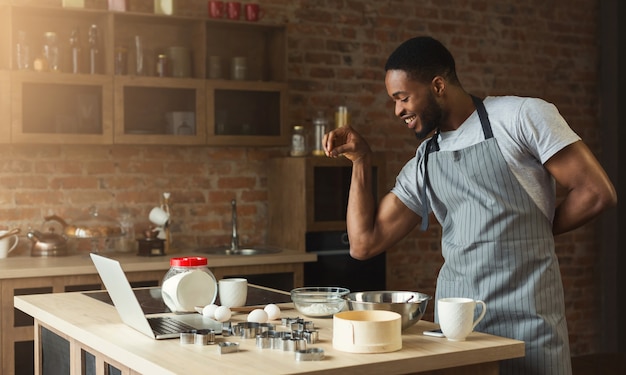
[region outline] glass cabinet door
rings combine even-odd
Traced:
[[[204,144],[206,139],[205,100],[205,85],[203,80],[192,80],[146,77],[142,78],[122,77],[115,77],[115,98],[117,111],[115,115],[115,126],[114,143],[135,144]]]
[[[58,73],[13,72],[11,81],[12,95],[12,131],[11,138],[14,143],[62,143],[107,144],[112,142],[112,82],[109,76],[101,75],[92,75],[88,76]]]
[[[215,145],[237,144],[242,145],[285,145],[288,141],[288,132],[285,128],[284,113],[286,97],[286,84],[280,83],[257,83],[253,85],[243,87],[241,83],[233,82],[221,82],[219,83],[208,83],[207,98],[208,132],[207,143]]]

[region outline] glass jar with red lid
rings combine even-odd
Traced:
[[[163,278],[161,289],[163,301],[172,312],[195,312],[197,307],[201,308],[214,302],[217,296],[217,282],[215,277],[208,267],[208,262],[206,257],[176,257],[170,259],[170,268]]]

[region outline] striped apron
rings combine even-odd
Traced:
[[[445,260],[437,280],[436,300],[447,297],[466,297],[484,300],[488,306],[486,315],[475,330],[525,341],[526,354],[524,358],[502,361],[500,374],[571,374],[568,334],[564,311],[564,299],[559,267],[555,252],[551,223],[531,199],[510,170],[493,135],[486,110],[481,100],[473,97],[485,137],[485,141],[457,151],[439,151],[436,134],[429,142],[427,149],[425,184],[430,191],[432,200],[445,207],[434,212],[442,227],[442,253]]]

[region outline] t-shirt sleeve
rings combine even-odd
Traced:
[[[519,129],[519,136],[523,139],[528,150],[532,150],[536,157],[543,164],[555,154],[567,146],[581,139],[570,127],[554,105],[541,99],[535,98],[526,98],[520,108],[518,116],[519,118],[518,124],[525,124],[524,129]]]
[[[417,162],[418,158],[414,157],[404,166],[396,178],[396,182],[391,191],[400,201],[415,213],[421,216],[422,212],[421,196],[419,192],[421,191],[418,187]],[[422,177],[418,180],[422,181]],[[419,186],[423,185],[420,182]]]

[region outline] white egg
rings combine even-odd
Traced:
[[[264,307],[264,311],[266,312],[268,316],[268,320],[275,320],[280,318],[281,311],[279,307],[275,304],[269,304]]]
[[[262,309],[255,309],[249,313],[247,319],[248,322],[265,323],[268,321],[268,314]]]
[[[214,314],[215,320],[219,321],[220,322],[224,322],[228,321],[231,317],[232,316],[232,312],[229,307],[225,306],[220,306],[218,307],[217,307]]]
[[[206,305],[202,310],[202,315],[209,318],[213,319],[215,316],[215,312],[218,306],[215,304],[208,304],[210,305]]]

